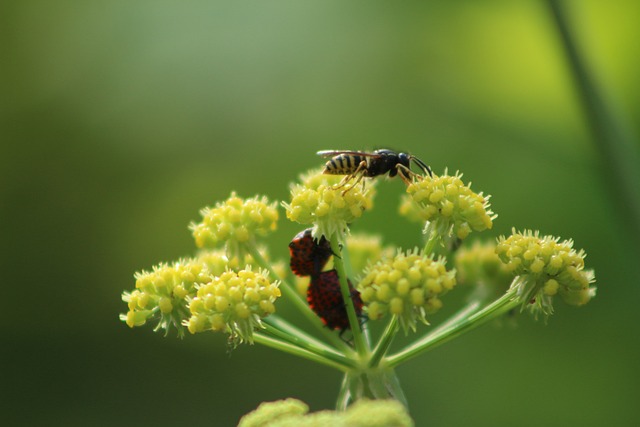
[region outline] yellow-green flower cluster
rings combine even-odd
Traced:
[[[455,255],[454,262],[457,273],[457,277],[458,283],[467,285],[480,286],[486,286],[494,289],[501,293],[507,290],[515,275],[500,259],[496,253],[496,246],[495,242],[482,242],[476,241],[469,247],[463,247],[458,250]]]
[[[521,233],[514,231],[508,238],[501,236],[498,240],[496,252],[508,269],[521,278],[517,285],[518,294],[534,313],[540,311],[546,315],[553,313],[552,297],[559,294],[566,303],[577,306],[586,304],[595,294],[596,288],[589,285],[595,281],[593,271],[584,269],[584,259],[586,255],[583,250],[577,251],[573,249],[573,243],[570,239],[560,242],[559,238],[551,236],[540,236],[537,231],[526,230]]]
[[[229,269],[236,270],[240,269],[241,262],[238,257],[228,258],[225,251],[217,249],[212,250],[200,250],[197,255],[197,260],[206,266],[211,276],[218,276]],[[245,257],[245,263],[241,264],[243,265],[247,264],[246,260],[250,257]]]
[[[211,275],[218,276],[228,269],[237,271],[248,266],[257,267],[261,266],[260,262],[254,260],[251,254],[245,253],[242,258],[235,256],[231,258],[227,257],[226,252],[222,250],[200,250],[196,258],[203,263],[209,270]],[[258,245],[256,249],[261,256],[271,267],[277,277],[284,278],[288,273],[288,265],[282,260],[275,262],[270,259],[268,248],[264,246]]]
[[[429,229],[442,236],[454,236],[463,240],[472,231],[481,231],[492,228],[493,220],[497,216],[490,210],[489,197],[472,191],[461,179],[461,173],[450,177],[445,170],[444,176],[423,177],[414,180],[407,188],[408,196],[404,197],[400,209],[400,213],[412,219],[417,219],[426,222],[425,232]]]
[[[237,427],[265,427],[270,426],[288,419],[298,419],[305,416],[309,410],[308,405],[301,401],[293,398],[286,399],[272,402],[264,402],[260,404],[258,408],[242,417]]]
[[[379,319],[388,313],[398,316],[398,320],[406,333],[409,329],[415,330],[418,321],[428,324],[426,315],[436,312],[442,305],[440,297],[456,285],[455,271],[447,271],[444,259],[434,260],[430,257],[423,254],[416,249],[405,253],[399,251],[395,257],[378,262],[365,272],[365,276],[358,286],[363,301],[370,319]]]
[[[395,400],[361,400],[356,402],[345,411],[321,411],[308,414],[309,408],[305,403],[292,398],[279,401],[262,403],[258,408],[241,419],[237,427],[324,427],[328,426],[339,427],[413,427],[414,423],[403,405]]]
[[[352,234],[348,237],[347,242],[349,261],[353,272],[355,276],[362,272],[368,264],[373,264],[385,257],[392,257],[395,251],[392,247],[383,247],[381,237],[377,235],[361,234]]]
[[[343,187],[336,185],[337,176],[317,173],[314,175],[310,174],[302,177],[302,184],[295,184],[291,186],[291,203],[282,203],[286,210],[287,219],[304,225],[313,224],[313,233],[315,237],[324,236],[329,240],[335,235],[342,244],[348,232],[347,225],[361,217],[364,211],[372,207],[373,185],[367,181],[366,188],[362,185]]]
[[[203,219],[201,223],[192,223],[190,227],[193,233],[196,245],[201,248],[206,247],[211,248],[221,244],[225,244],[229,256],[234,256],[242,253],[241,245],[253,243],[256,235],[263,236],[276,229],[278,217],[277,205],[275,202],[270,205],[266,197],[243,199],[233,193],[226,201],[219,203],[213,208],[204,208],[201,212]]]
[[[153,267],[152,271],[143,271],[135,274],[136,282],[136,289],[131,292],[125,292],[122,298],[128,304],[129,312],[125,315],[121,315],[121,319],[125,321],[129,327],[140,326],[144,325],[149,318],[158,316],[160,320],[156,328],[168,331],[172,325],[177,328],[180,335],[185,334],[181,323],[190,316],[187,306],[187,299],[195,295],[197,284],[211,281],[211,275],[205,264],[196,259],[186,259],[170,264],[163,264]]]
[[[198,286],[197,295],[191,300],[188,306],[192,316],[185,324],[191,333],[195,333],[208,330],[223,331],[230,334],[231,341],[235,343],[247,341],[252,342],[253,330],[262,326],[261,319],[275,312],[274,302],[281,295],[278,281],[271,282],[266,271],[254,272],[249,268],[237,272],[229,270],[213,278],[207,283]]]

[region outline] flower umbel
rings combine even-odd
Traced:
[[[318,154],[347,153],[339,159],[332,159],[329,175],[316,168],[290,187],[291,201],[283,203],[288,219],[306,226],[288,244],[289,263],[280,259],[287,252],[283,243],[273,259],[265,243],[257,240],[275,230],[278,218],[277,203],[270,203],[266,197],[241,198],[232,192],[229,198],[201,211],[203,221],[189,225],[198,248],[195,257],[155,266],[152,270],[136,273],[136,289],[122,294],[129,311],[119,317],[131,328],[157,320],[156,330],[176,327],[178,334],[217,331],[227,334],[231,349],[243,342],[260,344],[337,370],[344,375],[336,401],[338,412],[326,411],[311,413],[306,405],[293,399],[265,404],[239,421],[241,427],[337,426],[350,427],[408,427],[414,425],[402,405],[407,404],[395,368],[401,364],[475,328],[506,315],[520,306],[548,315],[553,312],[552,299],[558,294],[571,305],[583,305],[595,295],[594,274],[584,268],[585,251],[574,251],[572,242],[528,231],[499,238],[497,243],[459,246],[471,231],[490,230],[496,217],[490,209],[489,197],[472,191],[459,174],[431,177],[428,166],[411,155],[384,150],[373,152],[329,150]],[[405,251],[382,245],[382,237],[361,232],[350,235],[349,228],[371,205],[379,175],[399,172],[406,188],[400,212],[424,223],[424,248]],[[418,322],[428,325],[432,315],[442,307],[442,296],[459,283],[474,286],[463,307],[431,328],[421,328],[420,336],[402,342],[396,349],[398,332],[418,332]],[[281,292],[300,316],[286,319],[275,311]],[[395,161],[409,158],[415,162],[426,175],[415,174]],[[377,320],[388,315],[386,325],[378,329],[365,319]],[[390,218],[385,227],[395,230],[399,225]],[[343,176],[330,174],[353,171],[355,165],[358,173]],[[296,280],[303,276],[304,283],[291,282],[291,272]],[[308,323],[301,326],[294,322],[300,318]],[[355,290],[352,284],[362,277]],[[305,326],[316,328],[311,334]]]
[[[514,286],[518,286],[518,293],[532,311],[548,315],[553,313],[552,300],[554,295],[559,294],[566,303],[577,306],[586,304],[595,294],[596,287],[589,285],[595,281],[593,271],[584,269],[584,260],[586,253],[582,250],[576,251],[571,240],[562,241],[558,238],[551,236],[540,237],[537,231],[526,230],[521,233],[514,230],[511,236],[507,237],[501,236],[498,240],[496,252],[508,269],[521,278]]]
[[[232,269],[237,270],[240,266],[240,260],[236,257],[229,259],[227,256],[225,251],[218,249],[213,250],[200,250],[197,255],[197,260],[206,266],[209,272],[213,276],[218,276],[228,269]]]
[[[405,253],[399,251],[397,255],[390,259],[383,260],[372,266],[365,272],[365,276],[358,286],[362,299],[365,304],[369,318],[373,320],[381,318],[388,313],[398,316],[401,325],[406,333],[409,329],[415,330],[418,321],[428,324],[426,315],[437,311],[443,305],[439,297],[454,287],[456,283],[454,271],[447,271],[444,259],[434,260],[430,257],[423,254],[416,249]]]
[[[335,235],[342,244],[348,232],[347,225],[361,217],[364,211],[372,207],[373,183],[368,181],[366,187],[358,185],[349,187],[347,192],[344,187],[338,187],[334,185],[340,180],[340,176],[312,173],[302,176],[302,184],[292,184],[291,189],[291,203],[282,203],[286,210],[287,219],[306,225],[313,224],[313,237],[325,236],[328,241]]]
[[[176,327],[180,336],[184,334],[183,321],[189,317],[189,312],[186,306],[188,297],[195,295],[197,283],[205,283],[211,280],[211,275],[205,264],[196,259],[186,259],[170,264],[163,264],[153,267],[152,272],[144,271],[135,274],[136,282],[136,290],[123,293],[123,300],[128,303],[129,312],[121,317],[131,327],[144,325],[148,319],[157,315],[161,318],[156,329],[163,329],[168,332],[171,326]]]
[[[425,233],[429,229],[441,236],[453,236],[463,239],[472,231],[480,231],[491,229],[496,215],[490,210],[489,197],[472,191],[469,184],[467,185],[461,180],[462,174],[457,173],[453,176],[449,176],[445,170],[445,175],[431,177],[425,176],[415,180],[407,188],[407,193],[400,208],[400,213],[412,219],[420,219],[426,222]]]
[[[238,427],[322,427],[330,426],[349,427],[414,427],[413,421],[402,404],[394,400],[362,400],[355,403],[344,412],[332,411],[322,411],[308,414],[309,409],[306,404],[296,399],[289,399],[279,401],[262,403],[257,409],[246,415],[240,421]]]
[[[271,402],[264,402],[260,404],[258,408],[242,417],[237,427],[266,427],[270,425],[276,424],[281,421],[287,420],[298,419],[304,417],[308,413],[309,409],[308,405],[301,401],[292,398]]]
[[[270,205],[266,197],[256,197],[242,200],[234,191],[225,202],[217,203],[214,208],[206,207],[201,212],[203,219],[201,223],[192,223],[190,227],[193,233],[196,244],[199,248],[212,248],[224,243],[229,257],[244,255],[242,244],[253,244],[256,235],[264,236],[275,230],[277,226],[278,214],[276,201]]]
[[[455,255],[454,262],[456,268],[458,283],[469,285],[474,285],[482,288],[481,293],[487,294],[484,296],[493,296],[501,294],[507,290],[515,275],[500,259],[496,253],[496,244],[492,242],[483,243],[479,241],[475,241],[470,247],[463,247],[458,250]]]
[[[236,272],[229,270],[198,287],[197,296],[190,300],[189,307],[192,317],[184,323],[192,334],[208,330],[217,331],[224,331],[230,334],[230,340],[235,343],[247,341],[253,342],[253,330],[262,327],[261,319],[275,312],[274,302],[281,295],[278,281],[274,282],[269,281],[267,272],[262,270],[256,273],[249,268]]]
[[[367,265],[375,263],[384,257],[392,257],[396,251],[392,246],[382,247],[382,236],[359,233],[354,233],[349,236],[347,240],[347,245],[349,256],[349,261],[351,265],[354,276],[358,276],[365,269]]]

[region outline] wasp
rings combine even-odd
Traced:
[[[423,161],[416,157],[407,153],[399,153],[389,149],[380,149],[372,152],[340,150],[334,150],[318,151],[318,155],[331,158],[325,165],[324,174],[342,175],[346,175],[341,186],[353,178],[357,176],[356,184],[364,177],[375,177],[387,174],[390,177],[400,176],[403,181],[408,184],[411,182],[411,177],[417,174],[410,170],[411,162],[415,163],[425,174],[432,176],[431,169]]]

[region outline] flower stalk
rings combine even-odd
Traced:
[[[368,367],[374,367],[379,365],[381,360],[389,349],[399,329],[398,317],[394,315],[390,319],[377,344],[373,351],[369,360]]]
[[[426,226],[425,233],[427,237],[423,252],[428,255],[433,254],[437,245],[441,240],[441,236],[437,232],[435,228],[431,226]]]
[[[389,367],[394,367],[420,355],[425,352],[432,349],[465,333],[501,316],[516,307],[522,303],[516,294],[516,290],[511,290],[488,306],[476,313],[468,316],[463,316],[452,322],[448,323],[446,327],[435,330],[397,353],[386,358],[386,362]]]
[[[319,363],[326,366],[331,367],[343,372],[349,372],[354,369],[354,365],[350,359],[346,358],[339,360],[323,355],[318,354],[298,346],[258,332],[254,334],[254,340],[255,342],[280,351],[307,359],[308,360]]]
[[[342,251],[339,243],[337,237],[330,239],[331,248],[334,254],[334,266],[337,271],[340,282],[340,288],[350,325],[356,351],[360,358],[367,358],[370,352],[369,347],[364,335],[357,315],[355,309],[349,286],[345,266],[342,257]]]

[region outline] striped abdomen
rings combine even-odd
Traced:
[[[327,174],[342,175],[349,175],[355,173],[358,167],[363,161],[368,165],[368,158],[364,156],[347,154],[340,154],[330,159],[325,165],[323,173]]]

